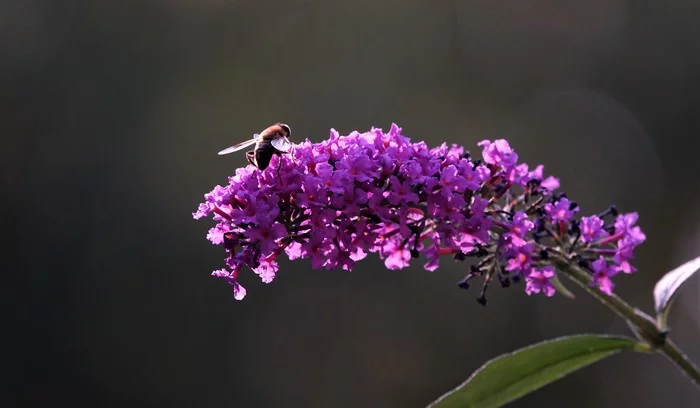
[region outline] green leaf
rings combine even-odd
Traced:
[[[700,257],[699,257],[685,263],[664,275],[656,284],[653,292],[655,301],[655,308],[657,315],[657,323],[660,329],[667,329],[667,320],[670,310],[672,304],[675,299],[679,289],[692,275],[700,269]]]
[[[498,357],[486,363],[470,376],[466,381],[431,404],[429,408],[448,408],[459,407],[482,408],[498,407],[515,400],[590,364],[623,350],[630,350],[636,347],[637,341],[627,337],[587,334],[557,338],[532,345]]]

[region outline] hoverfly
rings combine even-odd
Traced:
[[[223,155],[232,153],[240,150],[255,144],[253,150],[246,152],[246,158],[248,162],[262,171],[268,167],[273,155],[279,155],[289,153],[292,145],[289,139],[291,135],[291,130],[288,125],[281,123],[277,123],[268,127],[258,134],[254,134],[252,139],[231,146],[219,152],[218,155]],[[278,167],[278,171],[282,161],[280,161]]]

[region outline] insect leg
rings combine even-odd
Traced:
[[[278,176],[280,183],[281,185],[282,183],[282,181],[280,173],[281,164],[282,160],[282,156],[278,154],[278,163],[277,170]]]
[[[252,166],[258,167],[255,160],[255,155],[254,151],[250,151],[246,152],[246,158],[249,164],[254,165]]]

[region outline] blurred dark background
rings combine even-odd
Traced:
[[[243,154],[219,158],[215,152],[278,120],[291,124],[295,139],[323,140],[332,126],[343,133],[398,123],[414,141],[461,143],[474,151],[480,139],[508,138],[523,160],[560,177],[565,191],[591,214],[614,203],[624,210],[638,210],[649,240],[638,250],[638,275],[618,277],[617,292],[650,313],[652,285],[663,272],[700,253],[699,133],[700,129],[700,4],[690,1],[615,0],[455,1],[286,1],[184,0],[66,1],[23,0],[0,3],[0,65],[3,207],[3,333],[0,337],[1,407],[422,407],[463,380],[482,363],[499,354],[549,337],[584,332],[628,333],[623,322],[580,292],[578,299],[527,297],[521,287],[491,290],[487,308],[474,302],[479,291],[461,291],[454,284],[466,271],[448,260],[434,274],[422,270],[422,260],[404,271],[386,271],[374,255],[352,272],[310,271],[306,262],[284,262],[276,281],[265,286],[251,272],[241,278],[249,294],[243,302],[233,301],[229,286],[208,274],[223,264],[224,252],[204,239],[211,220],[195,222],[190,216],[205,193],[246,162]],[[515,403],[513,407],[566,406],[697,407],[700,394],[686,378],[661,356],[619,355],[570,376]],[[700,280],[696,278],[684,291],[672,317],[673,337],[696,362],[700,359]]]

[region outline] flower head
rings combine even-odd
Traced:
[[[529,219],[524,211],[521,210],[516,212],[510,225],[508,225],[509,232],[505,233],[505,237],[508,238],[513,245],[519,247],[523,246],[527,243],[525,239],[534,226],[534,223]]]
[[[578,206],[570,201],[565,197],[563,197],[558,200],[552,203],[547,203],[544,207],[546,214],[550,217],[552,221],[560,221],[567,222],[571,220],[573,216],[578,210]]]
[[[590,286],[596,286],[604,293],[611,295],[614,284],[610,278],[617,273],[614,268],[610,268],[606,260],[601,255],[598,259],[592,262],[593,280]]]
[[[436,271],[441,257],[450,256],[459,262],[471,257],[477,261],[459,286],[466,288],[470,279],[483,276],[484,284],[478,300],[485,304],[485,291],[495,276],[504,287],[524,279],[526,293],[553,296],[555,271],[549,259],[551,254],[582,264],[589,262],[593,285],[610,294],[613,287],[611,279],[618,272],[632,273],[633,250],[646,239],[637,224],[637,213],[623,214],[612,213],[575,219],[579,208],[564,195],[552,193],[559,187],[559,179],[544,175],[541,164],[530,171],[527,164],[518,162],[518,156],[506,140],[481,141],[483,160],[477,160],[460,146],[443,144],[431,149],[423,142],[414,142],[402,135],[400,126],[392,125],[388,133],[376,128],[363,133],[355,132],[342,136],[332,129],[328,139],[315,144],[307,140],[295,145],[290,154],[274,157],[275,162],[262,172],[251,165],[236,170],[226,186],[216,186],[192,214],[195,219],[211,216],[216,224],[208,231],[207,238],[227,251],[226,265],[232,270],[218,269],[212,275],[225,279],[233,288],[234,298],[242,299],[246,292],[238,282],[240,270],[252,270],[266,283],[272,282],[280,271],[276,258],[283,253],[290,259],[309,259],[312,268],[351,270],[370,253],[378,254],[388,269],[401,269],[409,266],[414,258],[425,256],[424,269]]]
[[[555,275],[554,267],[548,265],[540,268],[532,268],[526,278],[526,293],[529,295],[540,293],[540,292],[549,297],[553,296],[556,290],[554,286],[551,282]]]
[[[609,235],[603,230],[604,222],[602,219],[594,215],[589,217],[582,217],[580,222],[581,238],[580,238],[583,243],[590,243],[594,242],[600,238]]]
[[[492,142],[489,140],[484,140],[477,145],[483,147],[484,147],[483,154],[484,162],[493,165],[501,167],[505,170],[509,170],[517,164],[518,156],[505,139],[499,139]]]

